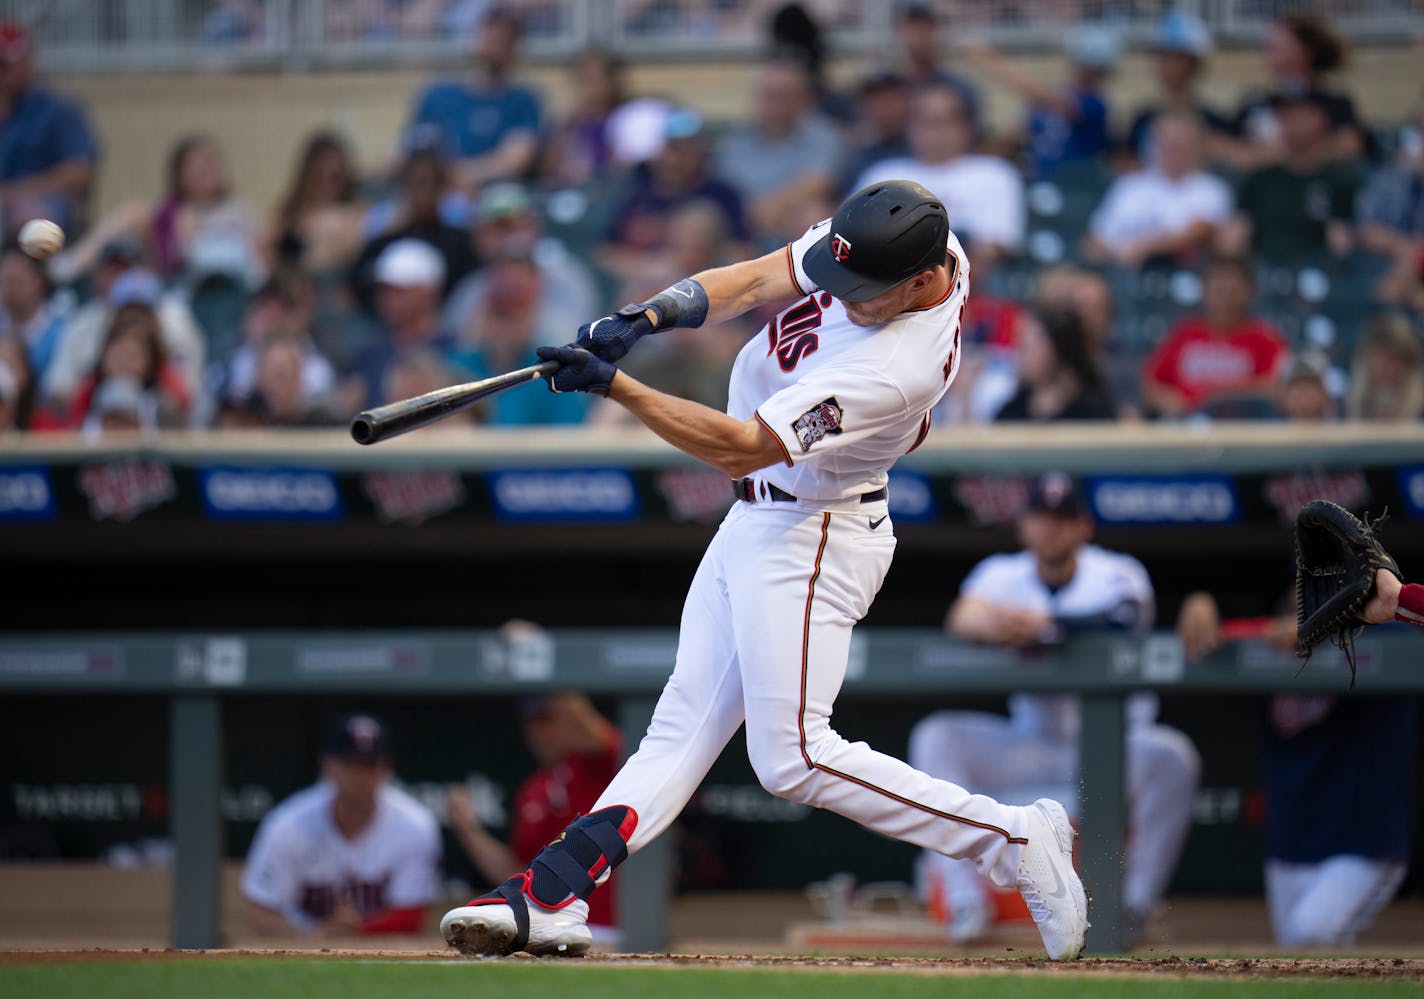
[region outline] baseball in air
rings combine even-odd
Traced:
[[[65,237],[62,229],[55,222],[44,219],[31,219],[22,226],[18,235],[19,244],[25,253],[34,258],[43,260],[58,252],[64,245]]]

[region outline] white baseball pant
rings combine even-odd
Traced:
[[[839,813],[885,835],[969,861],[996,885],[1013,886],[1026,830],[1025,809],[1005,805],[919,771],[862,743],[849,743],[830,727],[833,704],[845,676],[852,626],[865,615],[891,564],[895,543],[890,523],[869,524],[887,513],[885,503],[845,505],[836,512],[806,509],[799,505],[738,502],[728,514],[700,563],[684,606],[675,668],[658,702],[647,734],[594,807],[632,806],[639,818],[628,847],[631,854],[658,835],[676,818],[739,725],[745,721],[747,752],[758,779],[771,794]]]
[[[1030,801],[1042,795],[1057,798],[1076,816],[1078,753],[1076,742],[1024,731],[1008,717],[984,713],[944,711],[923,718],[911,732],[908,759],[913,766],[947,781],[966,783],[1008,801]],[[1129,827],[1124,860],[1123,905],[1139,913],[1150,913],[1166,889],[1192,822],[1192,805],[1200,769],[1200,757],[1185,734],[1162,725],[1129,726],[1126,738],[1127,800]],[[924,858],[919,870],[943,887],[951,906],[983,904],[983,886],[973,868],[937,854]]]
[[[1267,897],[1275,937],[1281,945],[1293,947],[1345,946],[1353,944],[1356,936],[1370,925],[1395,894],[1406,873],[1406,864],[1400,861],[1378,860],[1352,855],[1337,855],[1315,863],[1292,863],[1268,858],[1265,867]]]

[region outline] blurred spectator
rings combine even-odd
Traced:
[[[51,299],[53,288],[44,264],[30,257],[16,246],[11,245],[0,252],[0,333],[14,336],[25,345],[31,374],[41,384],[63,338],[67,319],[55,306]]]
[[[297,166],[265,240],[265,257],[269,270],[278,267],[298,268],[315,275],[325,274],[349,265],[359,250],[363,207],[358,198],[359,179],[350,149],[340,136],[331,132],[318,132],[309,137],[299,157]]]
[[[769,52],[797,60],[806,67],[811,81],[817,110],[831,120],[842,125],[849,123],[853,115],[852,104],[846,96],[832,88],[825,76],[826,43],[821,26],[802,3],[785,3],[774,9],[768,24]]]
[[[1419,336],[1408,317],[1398,314],[1389,314],[1372,318],[1361,337],[1350,366],[1350,379],[1346,402],[1346,414],[1349,419],[1394,422],[1418,421],[1424,414],[1424,369],[1421,365],[1421,346]]]
[[[539,767],[519,785],[514,796],[508,846],[494,837],[484,827],[465,788],[451,788],[448,800],[450,827],[486,884],[498,884],[525,867],[545,844],[555,839],[573,819],[590,810],[619,767],[624,743],[618,730],[597,712],[585,695],[568,692],[523,697],[518,708],[525,740]],[[589,899],[589,922],[595,941],[610,946],[618,942],[615,884],[609,884]]]
[[[1063,641],[1068,635],[1107,630],[1146,633],[1154,620],[1154,593],[1146,571],[1137,559],[1090,544],[1094,524],[1081,494],[1066,476],[1052,472],[1031,483],[1028,506],[1017,522],[1023,551],[989,556],[971,571],[946,617],[945,628],[959,639],[1027,649]],[[1074,802],[1078,768],[1079,698],[1075,695],[1018,695],[1009,697],[1009,716],[946,710],[926,716],[911,732],[908,762],[922,772],[966,786],[976,787],[1004,802],[1027,803],[1053,786],[1060,801]],[[1129,937],[1139,937],[1166,889],[1192,821],[1192,803],[1200,767],[1199,757],[1185,734],[1156,723],[1157,697],[1136,693],[1127,701],[1126,790],[1129,827],[1122,898]],[[970,862],[926,852],[920,882],[934,909],[948,910],[950,938],[961,943],[981,937],[992,924],[993,910],[986,884]]]
[[[1251,314],[1256,282],[1249,261],[1238,257],[1218,257],[1206,264],[1203,279],[1202,315],[1186,317],[1175,325],[1144,365],[1144,399],[1150,410],[1161,416],[1182,416],[1200,408],[1217,397],[1227,395],[1274,396],[1290,352],[1286,340],[1271,324]]]
[[[996,421],[1112,420],[1115,416],[1114,406],[1098,362],[1091,352],[1078,313],[1067,309],[1025,313],[1019,328],[1017,360],[1018,389],[995,415]]]
[[[444,278],[442,296],[475,267],[476,261],[466,225],[467,211],[451,214],[446,197],[448,174],[445,160],[435,149],[425,148],[409,153],[400,170],[398,191],[394,202],[375,207],[367,218],[366,229],[370,237],[361,249],[353,268],[353,281],[358,301],[369,309],[374,282],[372,269],[385,250],[394,243],[416,239],[437,250],[441,256]]]
[[[1317,258],[1328,252],[1342,256],[1350,247],[1350,224],[1361,179],[1356,168],[1333,160],[1328,96],[1311,91],[1277,96],[1274,100],[1284,157],[1280,163],[1256,169],[1245,177],[1237,196],[1239,215],[1221,231],[1220,246],[1227,253],[1251,252],[1275,264],[1288,263]]]
[[[217,0],[203,18],[199,36],[204,43],[212,45],[233,45],[253,38],[262,22],[263,12],[254,0]]]
[[[487,281],[471,302],[469,314],[449,355],[451,362],[467,373],[471,381],[539,363],[534,351],[537,345],[569,342],[578,325],[569,325],[560,310],[546,309],[542,274],[528,254],[491,262],[487,267]],[[564,424],[580,423],[585,415],[586,396],[575,393],[554,393],[541,389],[504,392],[490,398],[479,410],[484,422],[498,426]]]
[[[99,155],[97,142],[81,108],[71,101],[33,84],[35,55],[32,37],[26,28],[14,22],[0,23],[0,203],[4,210],[4,232],[11,236],[28,218],[49,218],[67,230],[81,226]]]
[[[710,204],[723,218],[724,228],[738,244],[746,245],[750,238],[740,193],[710,173],[710,146],[702,117],[693,111],[678,109],[668,116],[665,141],[660,152],[634,170],[629,192],[617,212],[612,230],[598,255],[601,268],[608,273],[627,280],[661,267],[669,219],[678,209],[695,202]]]
[[[843,155],[842,141],[835,127],[815,110],[813,83],[806,68],[797,61],[778,56],[762,65],[756,92],[756,104],[750,124],[735,126],[720,139],[715,150],[714,173],[726,181],[744,197],[756,232],[782,242],[825,215],[824,206],[833,191]]]
[[[1024,190],[1021,174],[1005,159],[973,153],[974,135],[965,101],[957,90],[941,83],[922,84],[913,97],[908,135],[911,157],[882,161],[871,166],[852,186],[855,190],[879,181],[898,178],[919,182],[944,203],[957,235],[969,246],[977,262],[1014,252],[1022,243],[1025,225]]]
[[[968,116],[968,121],[977,142],[981,132],[980,101],[978,89],[968,77],[945,69],[942,64],[943,56],[952,49],[943,40],[938,17],[931,3],[912,2],[904,5],[896,22],[896,49],[903,57],[903,75],[910,89],[932,83],[950,87],[959,93]]]
[[[471,234],[477,258],[488,261],[517,257],[532,257],[540,275],[541,300],[538,307],[545,326],[554,330],[574,330],[601,307],[599,290],[587,266],[558,239],[546,234],[528,188],[513,182],[497,182],[482,190]],[[453,331],[466,328],[478,300],[486,294],[490,281],[489,267],[472,271],[451,293],[444,308],[445,326]]]
[[[509,8],[491,7],[485,15],[471,51],[473,66],[465,80],[432,84],[419,96],[407,134],[408,149],[433,147],[454,161],[453,180],[458,187],[471,194],[490,180],[525,178],[535,167],[541,123],[540,99],[533,90],[513,84],[521,26],[519,15]]]
[[[45,404],[62,410],[70,404],[84,376],[91,371],[100,354],[104,340],[117,309],[136,302],[153,308],[158,315],[166,356],[182,370],[186,384],[198,387],[202,382],[208,344],[183,293],[165,290],[156,275],[142,267],[143,247],[134,237],[120,237],[106,244],[91,275],[92,296],[71,315],[40,387]]]
[[[1215,136],[1228,134],[1231,126],[1225,118],[1203,102],[1197,91],[1197,86],[1213,46],[1209,30],[1199,18],[1185,11],[1173,10],[1163,18],[1153,39],[1153,63],[1158,92],[1156,102],[1138,112],[1132,121],[1127,138],[1128,149],[1143,165],[1152,163],[1152,151],[1149,144],[1154,122],[1164,113],[1188,114],[1196,120],[1206,134],[1208,151]]]
[[[257,224],[250,206],[232,194],[222,153],[214,141],[197,135],[179,142],[170,159],[168,194],[151,219],[151,237],[160,273],[169,278],[184,278],[194,282],[209,274],[225,275],[249,285],[260,279],[262,270],[257,247]]]
[[[1035,279],[1032,300],[1036,309],[1069,308],[1077,314],[1087,342],[1090,354],[1098,355],[1112,345],[1114,328],[1114,305],[1111,285],[1102,274],[1070,264],[1062,264],[1040,270]]]
[[[30,373],[25,345],[13,335],[0,334],[0,434],[17,432],[30,429],[35,397],[35,385]]]
[[[851,148],[838,183],[838,196],[855,191],[855,183],[864,172],[879,161],[904,158],[910,155],[907,132],[911,106],[910,88],[902,77],[890,70],[877,70],[863,78],[858,87],[855,100],[855,114],[849,132]]]
[[[1222,179],[1201,169],[1203,139],[1195,111],[1167,111],[1156,115],[1149,141],[1151,151],[1143,168],[1116,178],[1093,215],[1083,250],[1088,259],[1111,262],[1129,269],[1160,261],[1189,266],[1198,250],[1209,245],[1219,225],[1230,219],[1233,193]]]
[[[1239,110],[1232,127],[1237,140],[1226,147],[1226,161],[1238,169],[1248,169],[1276,162],[1289,163],[1294,157],[1285,133],[1286,125],[1280,118],[1280,98],[1313,93],[1325,117],[1324,161],[1357,159],[1365,153],[1367,142],[1351,98],[1328,89],[1323,77],[1345,66],[1347,51],[1344,43],[1323,18],[1314,14],[1295,14],[1273,21],[1265,36],[1263,58],[1273,79],[1273,92],[1248,99]]]
[[[442,853],[438,822],[424,805],[391,784],[392,758],[385,725],[368,715],[352,715],[342,720],[329,739],[321,760],[321,781],[278,804],[260,823],[242,873],[241,888],[253,929],[267,935],[301,934],[318,937],[420,932],[426,909],[439,898],[439,872]]]
[[[270,280],[247,302],[242,321],[242,342],[227,361],[221,380],[222,403],[226,405],[246,405],[255,393],[261,391],[260,378],[261,359],[269,342],[280,341],[298,353],[297,394],[316,410],[329,406],[329,398],[335,389],[336,377],[332,364],[320,351],[311,334],[313,294],[310,284],[291,274]]]
[[[189,135],[175,145],[168,159],[165,194],[157,202],[141,199],[124,203],[105,215],[79,241],[53,261],[52,268],[59,280],[70,280],[91,270],[109,244],[121,239],[137,239],[144,245],[146,256],[164,280],[184,280],[195,286],[210,277],[226,278],[247,288],[261,279],[263,268],[258,247],[256,218],[249,205],[231,193],[222,153],[214,141],[202,135]]]
[[[1286,420],[1298,422],[1327,422],[1338,418],[1337,407],[1329,389],[1330,366],[1328,358],[1316,351],[1306,351],[1294,358],[1281,381],[1278,405],[1282,415]]]
[[[254,391],[249,400],[259,426],[273,428],[290,428],[330,425],[339,421],[330,409],[330,397],[310,391],[307,385],[306,371],[310,357],[310,345],[294,338],[277,335],[264,341],[257,355]]]
[[[589,48],[580,53],[569,68],[574,106],[568,115],[553,126],[542,155],[542,179],[552,185],[579,185],[605,173],[614,165],[614,151],[609,128],[610,119],[625,99],[624,66],[621,59],[611,53]]]
[[[60,425],[89,432],[120,428],[147,431],[185,427],[193,395],[179,368],[169,361],[162,338],[158,317],[151,305],[134,300],[115,309],[95,366],[80,384],[67,414],[54,414]]]
[[[1395,166],[1379,169],[1371,175],[1358,201],[1356,218],[1361,247],[1388,258],[1391,272],[1378,291],[1385,301],[1424,311],[1424,148],[1405,149]],[[1424,99],[1416,107],[1416,124],[1424,135]]]
[[[961,43],[958,50],[983,72],[1002,85],[1017,92],[1028,104],[1024,127],[1026,149],[1030,172],[1037,176],[1047,175],[1065,164],[1096,160],[1109,152],[1109,114],[1104,87],[1120,56],[1117,38],[1106,29],[1091,26],[1077,29],[1069,39],[1067,50],[1070,73],[1063,86],[1046,85],[986,45],[979,43]]]
[[[418,239],[404,238],[389,244],[374,261],[371,272],[374,283],[374,310],[381,332],[377,340],[366,349],[358,360],[355,374],[349,379],[345,390],[348,407],[352,412],[393,401],[384,394],[388,372],[405,355],[427,349],[443,355],[454,341],[441,322],[440,306],[446,275],[444,260],[434,247]]]

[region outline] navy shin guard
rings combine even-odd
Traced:
[[[627,842],[637,824],[637,812],[626,806],[611,806],[580,817],[570,824],[559,838],[541,850],[529,866],[530,881],[527,890],[530,897],[547,908],[561,908],[575,899],[586,899],[606,873],[628,857]]]

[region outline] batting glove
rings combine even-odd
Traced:
[[[628,304],[615,313],[581,326],[577,332],[576,346],[588,351],[604,361],[616,362],[626,355],[641,337],[654,332],[654,327],[646,312],[646,306],[639,304]]]
[[[557,393],[582,391],[604,397],[608,395],[612,381],[617,372],[614,365],[598,358],[587,350],[570,345],[560,347],[544,346],[536,347],[536,355],[543,361],[558,361],[562,367],[546,380],[550,391]]]

